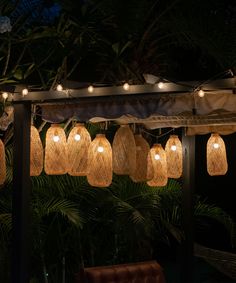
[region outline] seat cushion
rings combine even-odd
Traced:
[[[76,275],[76,283],[165,283],[165,280],[162,268],[156,261],[150,261],[146,262],[142,262],[125,264],[106,266],[92,267],[88,268],[84,268],[80,273]]]

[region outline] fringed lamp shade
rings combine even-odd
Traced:
[[[31,126],[31,135],[30,154],[30,175],[33,176],[39,176],[41,173],[43,169],[43,156],[44,152],[43,151],[43,147],[38,130],[33,126]]]
[[[215,134],[211,134],[210,138],[208,139],[207,146],[207,170],[209,174],[209,175],[213,176],[220,175],[224,175],[227,173],[228,167],[227,161],[226,150],[225,145],[223,140],[220,136],[219,134],[213,133]]]
[[[127,125],[121,125],[120,127],[115,134],[112,146],[113,154],[113,170],[116,174],[121,175],[133,175],[135,174],[136,162],[136,146],[134,136],[129,126]]]
[[[164,186],[166,185],[168,181],[167,170],[167,166],[166,153],[161,144],[154,144],[150,151],[150,159],[147,161],[152,163],[150,164],[152,165],[148,164],[149,171],[151,167],[152,169],[154,174],[153,179],[147,182],[148,185],[153,187],[154,186]]]
[[[45,156],[45,166],[44,166],[46,174],[51,175],[60,175],[65,174],[67,173],[68,163],[67,145],[66,140],[66,136],[64,131],[60,126],[56,125],[52,125],[47,131],[46,135]]]
[[[3,185],[6,179],[6,168],[5,151],[5,147],[1,139],[0,142],[0,185]]]
[[[112,182],[112,150],[111,146],[109,142],[103,134],[97,134],[96,137],[91,143],[89,147],[88,160],[88,171],[87,178],[88,182],[91,186],[98,187],[108,187]]]
[[[91,143],[91,138],[89,133],[83,124],[76,124],[76,126],[72,129],[70,133],[67,141],[68,151],[68,173],[72,176],[86,176],[88,171],[88,150]]]
[[[147,163],[148,159],[148,155],[150,150],[150,147],[147,141],[139,134],[140,135],[135,135],[136,151],[136,168],[134,172],[134,174],[130,175],[130,178],[135,182],[145,182],[153,178],[153,175],[151,171],[150,170],[148,171]]]
[[[182,144],[177,135],[171,135],[168,140],[165,147],[166,154],[167,160],[167,165],[168,177],[171,178],[180,178],[182,174],[183,168],[183,161],[182,148]]]

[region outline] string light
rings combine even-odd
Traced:
[[[204,97],[205,95],[205,93],[201,88],[198,92],[198,96],[200,97]]]
[[[124,83],[123,88],[125,90],[129,90],[130,85],[128,83]]]
[[[92,93],[94,90],[94,88],[91,84],[88,88],[88,92]]]
[[[22,91],[22,95],[24,96],[28,95],[28,89],[26,88],[25,87]]]
[[[2,95],[2,97],[5,101],[8,97],[8,93],[7,92],[3,92]]]
[[[164,84],[161,80],[157,85],[159,89],[163,89],[164,88]]]
[[[60,84],[58,84],[56,88],[58,92],[59,91],[63,91],[63,86]]]

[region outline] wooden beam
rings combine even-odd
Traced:
[[[194,237],[194,229],[193,206],[193,194],[195,190],[195,136],[185,136],[185,129],[183,129],[182,135],[183,157],[183,197],[182,201],[183,215],[183,225],[185,238],[182,244],[182,253],[181,270],[180,274],[182,283],[193,283],[194,281],[193,277],[194,267],[194,257],[193,253]]]
[[[159,89],[157,84],[130,85],[129,90],[124,90],[122,86],[114,86],[98,87],[94,87],[94,91],[90,93],[87,88],[75,89],[66,89],[62,91],[51,90],[47,91],[29,91],[28,95],[23,96],[20,92],[15,92],[14,94],[10,95],[8,100],[19,101],[45,102],[52,101],[56,101],[68,99],[83,98],[118,96],[142,95],[149,94],[180,93],[193,92],[196,86],[201,86],[203,90],[210,91],[218,90],[235,89],[235,78],[227,78],[229,79],[217,80],[210,83],[201,84],[200,82],[186,82],[172,83],[166,82],[164,88]]]
[[[30,279],[29,276],[30,241],[30,195],[31,191],[30,172],[30,136],[31,114],[31,102],[23,102],[25,103],[14,104],[14,153],[13,176],[13,193],[12,206],[13,228],[12,268],[11,277],[11,283],[28,283]]]

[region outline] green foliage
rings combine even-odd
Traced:
[[[66,272],[68,280],[72,280],[74,274],[81,265],[90,266],[147,260],[152,259],[157,249],[165,243],[172,246],[174,238],[176,246],[185,238],[182,226],[182,192],[181,183],[170,179],[166,187],[149,187],[144,183],[133,183],[128,176],[113,176],[113,184],[108,188],[91,188],[84,177],[72,177],[68,175],[58,176],[48,176],[43,173],[40,177],[32,177],[32,237],[33,241],[32,258],[32,271],[36,281],[45,282],[45,274],[49,273],[48,282],[57,282],[61,280],[62,260],[66,260]],[[8,172],[8,180],[6,185],[0,193],[0,224],[1,252],[5,254],[3,266],[7,267],[9,260],[9,249],[11,245],[11,174]],[[227,228],[232,238],[235,231],[235,226],[230,216],[217,207],[209,204],[196,196],[194,211],[194,215],[196,222],[196,229],[201,228],[201,217],[215,219]],[[12,171],[11,146],[7,146],[7,170]]]

